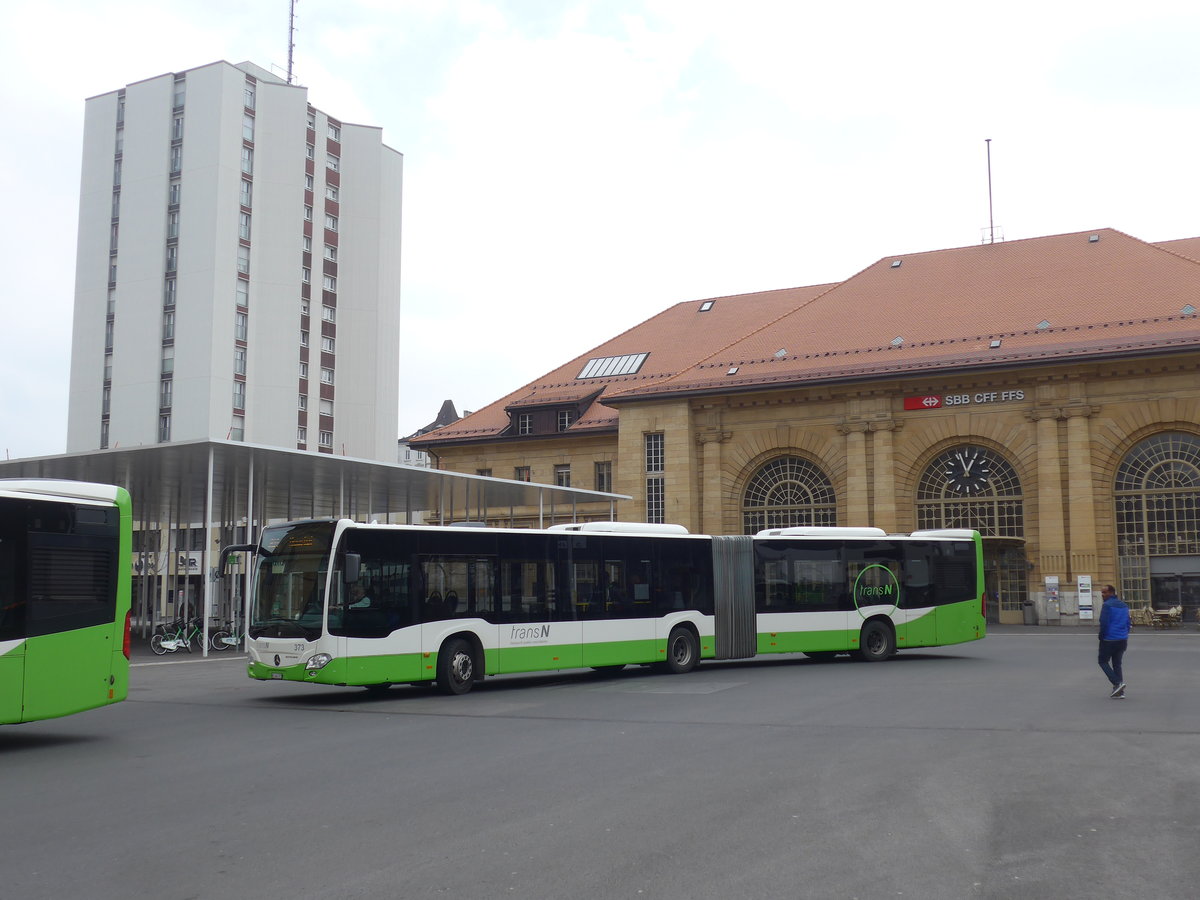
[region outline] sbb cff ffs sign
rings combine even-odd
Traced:
[[[991,391],[972,394],[968,393],[941,396],[933,395],[918,397],[905,397],[904,402],[904,410],[936,409],[944,407],[961,406],[999,402],[1021,401],[1025,399],[1025,390],[1008,390],[1006,391]]]

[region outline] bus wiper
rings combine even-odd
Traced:
[[[265,636],[265,632],[275,629],[275,637],[286,637],[299,635],[307,639],[310,630],[290,619],[274,618],[255,625],[255,630],[261,631],[259,636]],[[285,628],[289,630],[288,634],[283,633]]]

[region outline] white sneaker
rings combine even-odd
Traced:
[[[1111,698],[1124,699],[1124,693],[1126,685],[1123,681],[1121,683],[1115,686],[1110,695]]]

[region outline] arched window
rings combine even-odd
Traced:
[[[1020,481],[1013,467],[997,453],[985,447],[967,444],[950,448],[937,456],[926,469],[919,482],[916,498],[917,523],[918,529],[951,528],[968,528],[976,530],[986,537],[1023,538],[1023,501]]]
[[[917,528],[921,529],[964,528],[976,530],[989,540],[984,543],[985,586],[989,596],[988,615],[1002,622],[1021,622],[1028,591],[1028,572],[1023,542],[1023,499],[1020,481],[1013,467],[996,452],[978,445],[965,444],[950,448],[933,459],[920,478],[916,495]]]
[[[1163,433],[1143,440],[1133,447],[1121,462],[1114,483],[1114,494],[1118,553],[1122,596],[1133,605],[1193,605],[1186,602],[1193,592],[1189,589],[1181,592],[1181,572],[1195,568],[1191,561],[1200,556],[1200,437],[1184,433]]]
[[[743,500],[743,521],[744,533],[753,534],[763,529],[799,526],[836,526],[836,500],[831,481],[820,468],[803,458],[787,456],[770,461],[759,469],[749,481]]]

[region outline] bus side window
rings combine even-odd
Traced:
[[[908,609],[925,608],[934,604],[934,594],[928,544],[913,544],[907,546],[902,585],[902,606]]]
[[[15,541],[7,535],[0,538],[0,640],[21,638],[25,637],[25,599],[20,596],[15,576],[17,571]]]

